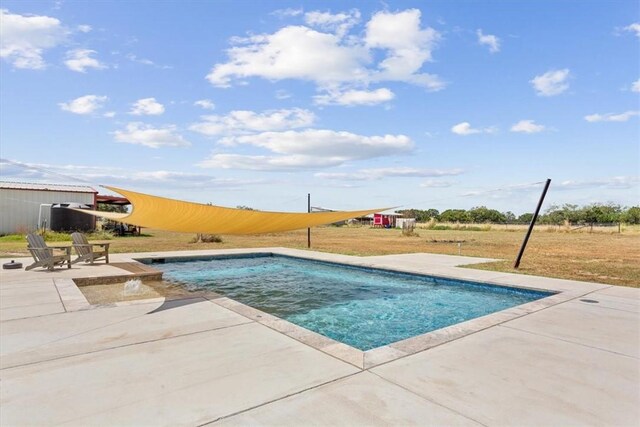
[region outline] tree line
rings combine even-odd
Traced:
[[[608,224],[613,223],[640,224],[640,206],[624,207],[618,204],[610,203],[604,204],[598,203],[581,206],[571,204],[553,205],[546,209],[538,218],[539,224],[560,225],[567,223],[575,224]],[[395,211],[406,217],[415,218],[419,222],[427,222],[431,220],[442,222],[477,223],[510,224],[529,224],[534,213],[524,213],[518,216],[510,211],[502,212],[482,206],[478,206],[467,210],[463,209],[448,209],[441,212],[436,209],[408,209]]]

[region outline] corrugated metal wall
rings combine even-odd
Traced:
[[[11,189],[0,189],[0,235],[26,232],[38,229],[38,217],[40,204],[51,204],[71,202],[84,204],[93,205],[94,201],[94,194],[90,193],[46,191]]]

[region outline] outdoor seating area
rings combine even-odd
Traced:
[[[109,261],[109,249],[110,243],[96,243],[90,244],[84,234],[77,232],[71,234],[73,242],[73,246],[77,253],[78,257],[72,262],[76,263],[82,261],[92,263],[103,258],[108,265]]]
[[[536,302],[526,310],[516,308],[507,316],[500,313],[471,321],[478,330],[470,334],[461,333],[472,325],[460,324],[424,341],[403,342],[355,355],[348,345],[336,344],[319,335],[217,294],[167,297],[92,306],[72,279],[136,275],[136,263],[146,272],[152,267],[139,264],[135,259],[255,253],[250,249],[111,254],[111,263],[77,263],[70,269],[57,267],[52,274],[41,270],[1,270],[0,275],[1,309],[0,424],[145,425],[338,425],[634,425],[640,416],[637,403],[640,398],[640,290],[609,285],[460,268],[483,259],[424,254],[359,257],[280,248],[260,248],[260,252],[396,270],[552,291],[544,307]]]
[[[63,266],[66,264],[67,268],[71,268],[72,264],[83,262],[92,264],[96,261],[104,259],[105,263],[109,264],[109,249],[110,243],[89,243],[85,235],[78,232],[71,233],[73,244],[66,244],[48,245],[41,235],[33,233],[27,235],[28,249],[34,259],[33,263],[25,267],[25,270],[31,270],[38,267],[47,268],[50,272],[57,266]],[[72,260],[72,249],[75,249],[77,257]],[[58,255],[54,251],[60,252]]]
[[[25,267],[26,270],[30,270],[39,267],[46,268],[51,271],[58,265],[64,265],[66,262],[67,268],[71,268],[71,246],[48,246],[42,236],[35,234],[28,234],[27,237],[28,245],[28,249],[34,259],[34,263]],[[54,251],[63,252],[65,254],[54,254]]]

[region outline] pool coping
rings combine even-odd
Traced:
[[[174,258],[191,259],[230,255],[259,255],[292,257],[409,274],[429,275],[437,278],[479,282],[491,286],[509,287],[546,292],[554,292],[554,294],[534,301],[476,318],[369,350],[363,351],[234,300],[211,292],[195,295],[289,337],[358,368],[365,370],[415,354],[504,323],[611,286],[558,279],[493,272],[494,278],[469,278],[469,270],[456,267],[434,268],[435,272],[418,271],[410,267],[392,267],[371,261],[366,258],[284,248],[259,248],[248,250],[210,251],[200,254],[174,252],[148,254],[129,254],[132,261]],[[66,311],[84,310],[103,307],[139,304],[168,300],[164,298],[152,298],[95,305],[89,303],[72,279],[54,279]],[[187,295],[169,299],[194,298]],[[123,274],[122,278],[130,277],[132,274]],[[476,262],[486,262],[484,258]]]

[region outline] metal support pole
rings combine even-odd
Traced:
[[[309,228],[307,228],[307,238],[308,248],[312,247],[311,246],[311,229]],[[310,193],[308,193],[308,213],[311,213],[311,206],[310,197]]]
[[[547,192],[551,182],[551,179],[547,179],[542,193],[537,206],[534,214],[532,218],[526,234],[514,264],[514,269],[519,268],[520,262],[533,229],[541,208]]]

